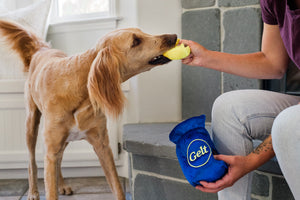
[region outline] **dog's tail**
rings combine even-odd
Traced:
[[[1,36],[5,37],[7,42],[11,45],[12,49],[17,52],[20,56],[24,64],[24,68],[23,71],[28,73],[30,64],[33,55],[40,49],[44,47],[49,49],[49,45],[41,39],[39,38],[33,33],[27,30],[23,27],[22,26],[12,22],[1,20],[0,21],[0,32]]]

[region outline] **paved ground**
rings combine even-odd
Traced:
[[[59,199],[62,200],[114,200],[113,196],[109,187],[105,179],[101,177],[95,177],[91,178],[68,178],[64,181],[73,189],[74,194],[69,196],[60,195]],[[27,198],[28,184],[28,180],[0,180],[0,200],[26,200]],[[39,186],[40,200],[45,200],[45,192],[43,180],[39,180]],[[125,179],[120,179],[126,192],[126,183]],[[126,199],[131,200],[131,195],[127,191],[126,195]]]

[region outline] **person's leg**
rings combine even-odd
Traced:
[[[300,199],[300,189],[299,191],[300,185],[300,155],[299,157],[300,149],[300,105],[296,105],[288,108],[281,112],[276,118],[273,125],[272,131],[272,135],[273,147],[278,161],[283,174],[293,194],[295,199]]]
[[[259,90],[239,90],[226,93],[217,98],[213,106],[212,115],[212,126],[213,138],[216,148],[221,154],[230,155],[248,155],[253,149],[252,139],[257,139],[264,140],[271,132],[272,125],[275,118],[283,109],[296,104],[300,101],[300,97],[291,96],[274,92]],[[250,200],[252,174],[251,173],[238,180],[233,186],[218,193],[219,200]]]

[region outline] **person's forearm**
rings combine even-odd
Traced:
[[[266,57],[264,53],[260,52],[248,54],[242,54],[238,55],[226,53],[207,50],[203,56],[202,65],[204,67],[220,71],[232,74],[249,78],[266,79],[274,79],[281,78],[284,74],[285,68],[274,66]]]
[[[267,162],[268,161],[275,156],[275,155],[272,144],[272,139],[271,135],[265,139],[261,144],[248,155],[246,156],[249,169],[247,170],[251,171],[256,169]]]

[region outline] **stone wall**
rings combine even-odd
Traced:
[[[129,124],[124,126],[123,131],[123,141],[124,147],[129,154],[130,163],[129,180],[131,188],[131,192],[133,200],[212,200],[217,200],[217,194],[204,193],[195,189],[188,183],[183,174],[177,159],[175,147],[175,144],[169,141],[169,134],[176,125],[176,123],[155,123],[153,124]]]
[[[182,38],[192,40],[198,42],[206,48],[210,50],[239,54],[259,51],[261,43],[262,24],[259,0],[182,0],[183,13],[182,14]],[[213,102],[220,94],[229,91],[239,89],[254,89],[261,88],[261,81],[254,79],[248,79],[199,67],[192,67],[183,65],[182,70],[182,115],[183,119],[202,114],[206,114],[209,122],[211,118],[210,115]]]
[[[175,145],[169,141],[169,134],[176,125],[176,123],[156,123],[152,124],[129,124],[124,126],[123,143],[126,150],[129,154],[129,175],[130,189],[133,200],[217,200],[217,194],[204,193],[195,189],[188,183],[183,174],[177,159]],[[285,180],[282,175],[276,159],[272,159],[257,170],[255,170],[252,185],[251,200],[294,200],[291,192]],[[211,126],[206,126],[207,130],[211,133]],[[259,145],[259,141],[254,141],[255,146]]]

